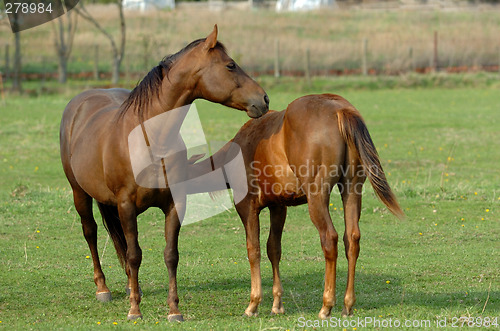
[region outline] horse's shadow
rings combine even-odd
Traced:
[[[496,291],[478,291],[465,293],[465,291],[444,292],[428,291],[424,290],[420,291],[407,290],[403,280],[390,274],[384,273],[371,273],[362,271],[356,273],[356,292],[357,300],[355,306],[358,310],[370,311],[390,307],[396,307],[398,312],[401,306],[430,307],[437,309],[444,309],[459,306],[467,307],[476,306],[483,306],[487,297],[489,297],[488,310],[490,315],[493,313],[497,314],[500,310],[499,300],[500,292]],[[317,314],[322,304],[324,274],[322,270],[312,271],[293,271],[281,272],[283,291],[283,299],[287,314]],[[229,273],[227,276],[219,276],[215,279],[206,278],[203,283],[182,286],[181,292],[187,297],[180,300],[195,301],[205,297],[210,293],[217,293],[217,300],[230,302],[234,302],[236,296],[241,299],[241,311],[245,308],[250,295],[250,275],[232,277]],[[347,270],[343,268],[338,268],[337,275],[336,293],[337,303],[332,311],[333,315],[340,314],[345,291]],[[269,272],[263,272],[262,282],[263,292],[263,300],[259,309],[262,313],[270,309],[272,302],[272,280]],[[165,291],[158,288],[150,290],[152,295],[164,295]]]

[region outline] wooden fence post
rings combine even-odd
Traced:
[[[438,70],[438,32],[436,31],[434,31],[434,52],[433,63],[434,71],[437,72]]]
[[[40,94],[42,94],[45,87],[47,70],[47,60],[45,56],[42,56],[42,60],[41,58],[42,63],[42,67],[40,83]]]
[[[5,102],[4,88],[2,74],[0,71],[0,93],[2,101],[2,104],[5,104]]]
[[[99,69],[98,65],[99,59],[99,46],[96,44],[94,48],[94,68],[93,72],[94,78],[95,80],[99,80]]]
[[[124,67],[125,67],[125,71],[124,75],[125,81],[129,81],[131,80],[131,76],[132,68],[131,69],[132,64],[129,58],[130,57],[125,57],[122,63],[123,63]]]
[[[498,72],[500,76],[500,45],[498,48]]]
[[[275,78],[279,78],[280,77],[279,58],[280,53],[279,52],[279,40],[277,39],[275,39],[275,51],[274,70],[274,76]]]
[[[143,39],[143,50],[144,68],[145,72],[148,72],[150,68],[149,65],[149,58],[150,50],[149,52],[150,46],[150,40],[148,37],[144,36]]]
[[[368,39],[366,38],[363,39],[362,48],[362,74],[366,76],[368,73],[368,66],[367,62],[368,50]]]
[[[311,81],[310,64],[310,50],[311,49],[307,48],[305,54],[305,77],[308,84],[311,85]]]
[[[413,55],[413,48],[411,45],[409,48],[409,68],[411,72],[415,71],[415,65]]]
[[[10,64],[10,59],[9,44],[6,44],[5,47],[5,58],[4,69],[4,73],[6,80],[7,80],[9,76]]]
[[[13,63],[12,86],[12,90],[18,93],[22,93],[22,81],[21,72],[22,68],[21,41],[20,32],[14,33],[15,42]]]

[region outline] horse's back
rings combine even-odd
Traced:
[[[308,158],[313,159],[328,155],[333,155],[338,159],[342,157],[345,147],[345,143],[339,131],[337,113],[344,109],[355,109],[347,100],[337,95],[329,94],[322,94],[320,95],[310,95],[299,98],[294,101],[287,107],[284,122],[284,130],[287,154],[293,158],[294,155],[300,156],[300,159]]]
[[[84,117],[89,116],[106,108],[113,107],[117,110],[128,96],[131,91],[124,89],[94,89],[92,90],[84,91],[73,98],[66,107],[63,114],[63,123],[65,119],[73,119],[76,115]]]
[[[117,112],[122,104],[129,95],[130,91],[125,89],[96,89],[83,92],[74,97],[68,104],[65,109],[62,117],[61,126],[61,144],[63,139],[71,138],[73,130],[84,125],[88,120],[94,116],[104,115],[111,112]]]
[[[287,108],[287,118],[293,118],[294,120],[303,122],[309,118],[316,121],[319,116],[323,121],[335,117],[338,111],[344,109],[356,109],[351,103],[341,96],[333,94],[315,94],[301,97],[293,101]]]

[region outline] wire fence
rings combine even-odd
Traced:
[[[477,38],[472,41],[466,38],[445,38],[436,32],[432,35],[412,40],[374,40],[367,38],[355,40],[300,40],[300,41],[273,39],[260,45],[252,45],[251,51],[246,45],[234,45],[229,54],[248,72],[255,76],[263,75],[286,76],[324,76],[354,74],[377,75],[394,75],[410,72],[424,73],[438,71],[455,72],[500,71],[500,40],[496,37]],[[75,45],[68,63],[68,73],[71,78],[84,79],[105,79],[111,76],[112,53],[108,44],[87,42]],[[185,45],[180,43],[167,45],[158,39],[144,38],[143,42],[127,46],[121,69],[121,75],[133,79],[140,79],[166,55],[175,52]],[[26,80],[41,79],[56,79],[58,74],[58,65],[55,50],[47,49],[46,41],[40,40],[26,45],[22,45],[22,78]],[[13,44],[0,44],[0,66],[5,82],[12,77],[14,58]]]

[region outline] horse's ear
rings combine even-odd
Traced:
[[[214,48],[217,44],[217,37],[218,31],[217,24],[215,24],[212,32],[206,39],[204,43],[204,49],[208,51],[209,50]]]

